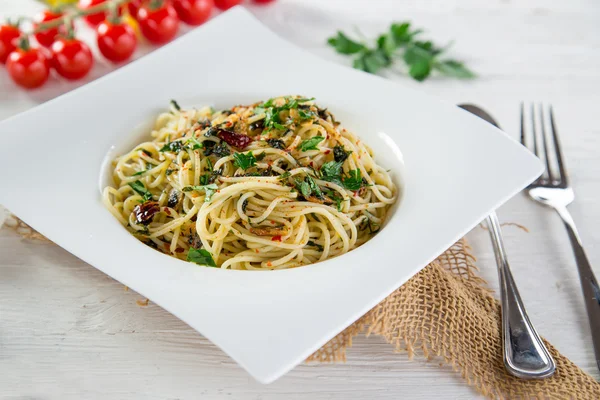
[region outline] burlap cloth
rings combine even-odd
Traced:
[[[483,280],[476,273],[475,260],[465,238],[453,246],[374,308],[330,341],[306,361],[313,362],[329,362],[344,361],[353,339],[357,334],[380,335],[398,351],[406,351],[411,359],[415,354],[428,358],[435,356],[440,357],[463,377],[466,383],[488,398],[515,399],[600,399],[600,384],[563,356],[549,343],[545,342],[556,362],[557,368],[555,375],[543,380],[521,380],[508,375],[503,367],[500,325],[500,306]],[[15,217],[9,217],[6,224],[28,239],[47,240]]]

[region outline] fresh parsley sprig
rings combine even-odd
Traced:
[[[341,54],[354,56],[353,67],[360,70],[374,74],[385,68],[391,67],[396,60],[402,59],[408,68],[409,75],[417,81],[423,81],[434,71],[450,77],[465,79],[472,78],[476,75],[461,62],[453,59],[441,59],[440,56],[447,50],[448,46],[444,48],[438,47],[430,41],[420,41],[415,38],[423,32],[419,29],[412,29],[409,22],[394,23],[390,26],[389,30],[378,37],[374,46],[352,40],[347,35],[339,30],[336,36],[328,38],[328,44],[335,48],[337,52]]]

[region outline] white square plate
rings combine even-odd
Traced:
[[[210,339],[260,382],[269,383],[284,374],[391,293],[499,206],[538,176],[543,168],[537,159],[499,130],[458,108],[383,79],[324,61],[285,42],[262,26],[245,10],[238,7],[149,55],[83,87],[0,123],[0,203],[60,246],[165,308]],[[403,198],[381,233],[363,246],[339,258],[296,269],[268,272],[234,271],[200,267],[158,253],[136,240],[103,208],[100,195],[106,161],[149,133],[144,130],[172,98],[187,106],[211,104],[223,108],[288,94],[311,96],[334,113],[343,124],[373,146],[378,160],[402,182]]]

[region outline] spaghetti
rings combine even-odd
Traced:
[[[316,105],[313,99],[290,96],[221,111],[208,108],[182,110],[173,100],[170,111],[159,115],[151,134],[152,140],[140,144],[113,162],[114,186],[105,187],[103,201],[112,214],[137,238],[155,249],[178,258],[203,265],[228,269],[265,270],[291,268],[322,261],[346,253],[367,241],[379,230],[389,208],[397,199],[397,190],[388,172],[375,162],[372,150],[353,134],[341,127],[330,112]]]

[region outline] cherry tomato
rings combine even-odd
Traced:
[[[11,52],[6,62],[7,71],[15,83],[23,87],[31,89],[42,86],[48,80],[50,69],[49,60],[40,49],[30,47],[27,39],[23,39],[18,48]]]
[[[220,9],[222,10],[226,10],[242,3],[242,0],[214,0],[215,6]]]
[[[10,53],[16,49],[18,38],[20,37],[21,33],[17,27],[9,24],[0,25],[0,62],[5,63]]]
[[[97,28],[97,42],[100,52],[109,60],[116,63],[129,59],[135,50],[137,44],[137,40],[133,28],[129,25],[125,23],[112,23],[108,21],[103,21]]]
[[[34,35],[39,44],[47,47],[51,46],[55,39],[59,33],[59,28],[55,27],[39,32]],[[46,10],[34,16],[34,20],[37,24],[50,21],[58,18],[62,17],[62,14],[55,12],[51,10]],[[64,29],[61,29],[61,33],[63,33]]]
[[[96,26],[106,19],[107,15],[107,12],[99,12],[97,13],[91,14],[84,17],[88,24],[94,27]],[[96,6],[105,2],[107,0],[79,0],[79,8],[84,9],[90,8]],[[118,12],[120,16],[122,11],[122,10],[119,7]]]
[[[151,42],[157,44],[162,44],[170,41],[175,37],[179,28],[179,20],[176,12],[170,2],[162,1],[157,2],[151,1],[150,3],[146,3],[138,10],[137,18],[143,36]]]
[[[214,0],[173,0],[173,6],[180,20],[189,25],[199,25],[205,22],[209,19],[214,4]]]
[[[272,2],[276,0],[253,0],[254,3],[261,4],[267,4]]]
[[[83,78],[91,69],[93,65],[93,56],[88,46],[80,40],[67,38],[62,38],[55,41],[51,47],[52,53],[52,65],[60,75],[68,79],[73,80]]]
[[[135,18],[137,15],[139,9],[142,5],[142,0],[132,0],[127,3],[127,8],[130,15]]]

